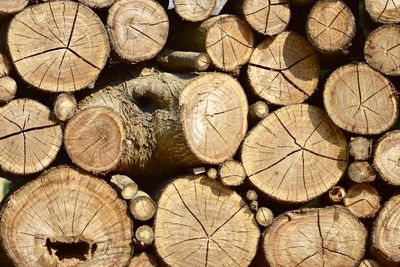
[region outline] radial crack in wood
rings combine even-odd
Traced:
[[[374,181],[376,177],[376,173],[374,168],[373,168],[369,162],[363,161],[357,161],[349,164],[347,171],[348,176],[350,180],[356,183],[374,182],[372,181]]]
[[[236,161],[232,160],[228,160],[222,164],[221,165],[219,169],[219,178],[222,184],[226,185],[227,186],[232,186],[232,187],[241,185],[244,181],[246,177],[246,175],[245,171],[241,162]]]
[[[7,42],[11,57],[18,73],[28,84],[43,90],[53,92],[68,92],[80,90],[94,83],[107,61],[110,48],[106,31],[99,17],[89,8],[84,5],[70,1],[53,1],[31,6],[25,9],[14,17],[10,24],[7,37]]]
[[[51,169],[36,179],[26,184],[11,195],[7,200],[1,211],[0,227],[1,247],[16,267],[30,266],[34,267],[48,266],[126,266],[132,254],[131,242],[133,237],[132,222],[127,213],[127,207],[124,201],[119,199],[117,194],[105,181],[65,166]]]
[[[348,150],[346,138],[340,129],[335,126],[323,111],[316,107],[305,104],[299,104],[281,108],[269,115],[250,131],[243,144],[241,154],[243,165],[251,183],[264,193],[277,200],[289,203],[301,203],[312,199],[326,192],[337,183],[346,170],[348,159]]]
[[[324,105],[328,114],[335,124],[341,128],[353,133],[371,135],[382,133],[390,129],[397,120],[398,116],[398,103],[395,97],[395,89],[392,83],[387,78],[364,63],[356,63],[340,67],[331,74],[326,82],[323,94]]]
[[[396,23],[400,22],[400,2],[397,0],[365,0],[365,7],[367,11],[372,19],[378,22],[391,24],[392,23]]]
[[[332,267],[342,267],[357,266],[364,255],[366,243],[367,232],[362,223],[357,220],[348,210],[341,206],[329,206],[329,207],[318,209],[307,209],[290,211],[280,215],[266,231],[262,242],[267,261],[271,267],[319,266]]]
[[[169,184],[162,192],[158,204],[158,210],[155,220],[155,244],[157,252],[168,265],[177,266],[222,266],[220,264],[240,266],[248,266],[256,253],[260,233],[253,214],[239,195],[216,181],[201,175],[180,178]]]
[[[173,0],[175,7],[176,12],[182,19],[193,22],[200,21],[204,20],[210,17],[216,5],[217,0],[195,0],[197,1],[189,0]]]
[[[350,187],[347,191],[347,193],[343,201],[343,203],[348,210],[354,215],[359,218],[365,218],[374,217],[379,210],[381,206],[380,205],[380,201],[381,199],[378,191],[370,184],[365,183],[363,184],[357,184]]]
[[[396,130],[387,133],[378,140],[375,149],[373,157],[373,161],[375,169],[380,175],[382,179],[388,183],[396,186],[400,185],[400,130]]]
[[[250,59],[247,74],[250,85],[252,89],[256,94],[269,103],[280,105],[286,105],[300,103],[306,100],[313,94],[317,87],[319,74],[319,65],[317,53],[307,40],[296,33],[292,32],[284,32],[278,35],[268,38],[256,47]]]

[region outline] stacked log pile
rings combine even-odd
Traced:
[[[90,0],[0,0],[0,174],[10,180],[9,191],[0,205],[0,266],[256,266],[286,267],[315,266],[400,266],[400,135],[398,91],[400,83],[400,2],[382,0]]]

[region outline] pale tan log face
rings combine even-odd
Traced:
[[[180,100],[182,123],[188,145],[194,154],[203,161],[210,163],[220,163],[232,157],[238,148],[247,130],[247,120],[248,106],[246,96],[240,84],[233,78],[226,74],[216,73],[213,75],[207,75],[196,78],[185,88],[181,95]]]
[[[77,0],[80,2],[92,8],[103,8],[110,7],[114,2],[114,0]]]
[[[1,0],[0,7],[0,14],[2,13],[7,14],[11,14],[16,13],[20,11],[28,5],[29,1],[30,0]]]
[[[15,16],[10,25],[7,42],[12,60],[20,76],[28,83],[40,89],[53,92],[65,92],[83,89],[94,82],[107,61],[110,49],[106,30],[98,16],[89,7],[70,1],[57,1],[35,5],[24,10]]]
[[[127,61],[134,63],[155,57],[165,45],[168,35],[169,24],[168,17],[162,6],[153,0],[122,0],[117,2],[110,8],[107,23],[109,30],[110,37],[114,50],[121,59]]]
[[[400,22],[400,1],[398,0],[365,0],[365,3],[366,9],[372,18],[376,21],[383,23],[396,23]]]
[[[242,162],[250,181],[265,194],[280,201],[292,203],[300,203],[315,198],[328,190],[337,183],[346,170],[348,159],[348,149],[346,139],[340,129],[336,127],[322,110],[306,104],[300,104],[281,108],[269,115],[250,131],[243,144],[241,156]]]
[[[400,196],[396,195],[386,202],[386,203],[379,213],[375,221],[375,222],[372,234],[372,247],[373,251],[376,255],[392,262],[400,263],[400,248],[399,244],[400,228],[400,216],[398,216],[400,209]]]
[[[396,130],[388,133],[383,136],[378,142],[375,149],[374,157],[374,165],[376,169],[382,178],[388,183],[396,186],[400,185],[400,131]]]
[[[398,56],[400,53],[400,26],[396,25],[386,25],[381,27],[370,33],[366,41],[364,49],[364,53],[366,61],[373,67],[378,70],[387,75],[394,76],[400,75],[400,57]]]
[[[151,255],[144,252],[140,253],[142,254],[137,255],[132,258],[130,264],[129,263],[128,267],[156,267],[157,265],[156,261],[154,259]]]
[[[117,193],[104,181],[95,177],[85,174],[68,167],[58,167],[50,170],[38,178],[26,184],[9,198],[2,212],[0,233],[2,246],[17,267],[28,266],[36,267],[45,266],[125,266],[130,258],[132,249],[130,244],[133,236],[132,229],[132,222],[127,214],[127,207],[124,201],[118,198]],[[69,244],[71,251],[67,247],[62,248],[61,244]],[[71,248],[75,246],[75,251]]]
[[[217,0],[199,0],[195,1],[191,0],[174,0],[175,9],[179,16],[181,16],[184,20],[193,21],[193,22],[197,21],[201,21],[206,19],[211,16],[213,10],[214,10]]]
[[[291,14],[288,0],[245,0],[242,9],[244,16],[246,20],[252,27],[255,30],[259,33],[266,35],[272,35],[277,34],[283,31],[289,23]]]
[[[336,0],[323,0],[317,2],[313,7],[307,21],[307,32],[309,39],[316,49],[323,53],[333,54],[334,53],[347,53],[347,48],[350,46],[356,30],[355,19],[351,11],[344,2]]]
[[[263,242],[265,255],[271,267],[307,267],[314,266],[337,267],[344,267],[357,266],[364,254],[367,232],[363,225],[346,209],[341,206],[330,206],[330,207],[319,209],[306,209],[286,212],[277,218],[267,230],[264,236]]]
[[[358,184],[351,186],[348,190],[343,202],[346,208],[357,217],[359,218],[374,217],[379,210],[381,206],[380,205],[380,198],[379,193],[372,185],[365,183],[367,184]]]
[[[203,176],[195,176],[177,179],[165,188],[158,202],[158,209],[155,221],[155,245],[158,253],[167,264],[173,266],[234,266],[248,266],[255,254],[260,233],[253,214],[238,194],[223,186],[218,182]]]
[[[3,127],[0,127],[0,165],[3,170],[22,175],[35,173],[44,170],[55,158],[60,148],[62,141],[62,132],[61,127],[57,122],[50,119],[50,110],[45,106],[33,100],[27,99],[18,99],[11,102],[0,109],[0,123]]]
[[[279,105],[286,105],[300,103],[309,98],[317,88],[319,72],[319,64],[317,55],[315,50],[308,41],[299,35],[293,32],[284,32],[276,36],[267,38],[266,40],[257,46],[252,55],[249,62],[248,73],[248,78],[253,91],[267,102]]]
[[[395,122],[398,116],[398,104],[394,94],[394,87],[388,79],[364,63],[351,64],[341,67],[333,72],[326,82],[323,94],[324,101],[324,105],[333,122],[341,128],[354,133],[371,135],[381,133],[389,129]]]

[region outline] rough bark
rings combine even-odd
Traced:
[[[0,53],[0,77],[6,76],[10,75],[10,73],[12,69],[12,65],[9,58],[5,55],[2,53]]]
[[[397,120],[398,116],[398,103],[395,97],[395,90],[393,85],[387,78],[364,63],[354,63],[339,68],[332,73],[327,80],[323,94],[324,105],[328,114],[335,124],[341,128],[353,133],[371,135],[382,133],[390,129]]]
[[[372,181],[374,181],[376,177],[376,173],[374,169],[369,162],[363,161],[356,161],[358,162],[353,162],[349,164],[347,172],[347,174],[350,180],[356,183],[374,182]]]
[[[205,53],[192,52],[180,51],[176,51],[165,49],[158,55],[157,60],[160,65],[167,70],[179,72],[180,71],[196,72],[203,71],[207,70],[209,67],[211,62],[209,56]]]
[[[150,226],[146,225],[141,225],[143,226],[138,227],[135,232],[135,237],[134,241],[136,245],[137,246],[141,248],[145,248],[149,246],[153,243],[155,237],[154,236],[154,232],[152,228]]]
[[[380,211],[378,215],[375,220],[373,229],[371,237],[371,248],[374,255],[378,258],[386,262],[385,266],[397,266],[400,262],[400,248],[398,245],[399,237],[400,222],[399,217],[400,199],[400,195],[396,195],[386,202],[384,206]]]
[[[125,150],[117,168],[118,173],[130,173],[136,176],[149,176],[161,174],[178,168],[189,167],[204,164],[219,164],[232,157],[239,146],[247,130],[247,114],[248,110],[246,97],[242,88],[238,82],[228,75],[219,73],[208,73],[195,78],[191,75],[175,75],[163,73],[151,75],[121,82],[114,81],[112,85],[104,87],[99,91],[85,98],[80,104],[81,109],[91,106],[108,106],[121,116],[127,128],[127,140]]]
[[[107,172],[116,168],[124,152],[126,144],[126,127],[121,117],[111,109],[106,107],[90,107],[76,113],[74,117],[69,120],[65,128],[64,139],[64,146],[72,162],[83,169],[90,172],[97,173]]]
[[[371,32],[368,37],[365,43],[364,51],[364,55],[366,62],[374,68],[383,73],[390,76],[400,76],[400,59],[398,56],[400,52],[400,26],[396,25],[384,25]]]
[[[133,257],[130,262],[128,266],[129,267],[156,267],[157,265],[156,261],[153,256],[148,253],[144,252],[142,252],[142,253]]]
[[[364,183],[365,184],[358,184],[351,186],[348,190],[343,202],[346,208],[354,215],[359,218],[369,218],[374,217],[379,210],[381,206],[380,205],[380,201],[381,199],[379,193],[373,185]]]
[[[195,1],[189,0],[173,0],[175,6],[175,10],[178,15],[184,20],[193,22],[202,21],[210,17],[216,5],[217,0],[200,0]]]
[[[54,105],[53,110],[54,114],[59,121],[66,121],[70,119],[74,115],[77,108],[77,103],[75,97],[71,94],[65,93],[63,93],[58,95],[54,103]]]
[[[291,211],[285,213],[276,218],[271,226],[265,232],[263,241],[264,251],[267,260],[271,267],[317,266],[334,267],[344,267],[357,266],[364,255],[367,232],[365,228],[348,210],[341,206],[331,206],[326,208],[316,209],[307,209]]]
[[[371,155],[372,147],[372,142],[371,140],[364,137],[352,137],[350,140],[349,147],[349,151],[350,155],[354,157],[355,160],[364,161],[369,159]]]
[[[4,77],[0,77],[0,103],[5,103],[9,102],[15,97],[17,90],[17,84],[14,79],[9,76],[2,76]]]
[[[346,195],[346,191],[343,187],[339,186],[334,186],[333,188],[329,190],[328,195],[330,202],[336,204],[342,202],[344,198]]]
[[[280,105],[286,105],[300,103],[306,100],[313,94],[317,87],[319,74],[319,66],[318,57],[314,48],[310,45],[308,41],[296,33],[292,32],[284,32],[276,36],[268,38],[256,47],[250,59],[248,68],[247,75],[251,88],[256,94],[269,103]]]
[[[226,187],[222,186],[219,182],[201,175],[199,176],[190,176],[179,178],[167,185],[161,194],[158,203],[158,210],[155,220],[155,246],[158,253],[168,265],[179,266],[222,266],[220,264],[240,266],[248,266],[256,253],[260,233],[253,214],[239,195]]]
[[[110,48],[106,31],[99,17],[89,8],[84,5],[70,1],[56,1],[30,6],[15,16],[11,22],[8,30],[7,41],[12,61],[18,73],[27,83],[44,91],[57,92],[69,92],[79,90],[87,87],[95,82],[100,72],[106,64]]]
[[[146,221],[152,219],[156,213],[157,205],[153,199],[146,193],[140,190],[135,194],[135,195],[130,201],[129,205],[129,209],[132,216],[137,220],[142,221]]]
[[[257,209],[255,217],[256,217],[256,220],[259,225],[265,227],[269,226],[272,222],[274,218],[274,215],[271,210],[265,207],[261,207]]]
[[[17,13],[22,10],[28,5],[29,1],[30,0],[4,0],[0,1],[0,17]]]
[[[135,63],[155,57],[162,49],[167,41],[169,28],[169,22],[168,17],[164,9],[160,4],[153,0],[122,0],[116,2],[109,10],[107,21],[108,30],[113,50],[119,59],[126,62]]]
[[[232,160],[228,160],[221,164],[219,170],[219,178],[222,184],[232,187],[241,185],[244,181],[246,177],[246,174],[244,169],[242,163]]]
[[[266,117],[269,113],[269,108],[267,104],[263,101],[257,101],[257,102],[250,106],[249,109],[248,117],[249,123],[253,124],[253,125],[258,123],[258,122]]]
[[[0,151],[0,165],[3,170],[12,173],[22,175],[32,174],[43,170],[48,167],[56,157],[60,148],[62,141],[62,133],[61,126],[50,118],[50,110],[45,106],[31,99],[17,99],[0,108]]]
[[[299,104],[281,108],[270,114],[250,131],[243,144],[241,154],[243,165],[251,183],[268,196],[280,201],[288,203],[301,203],[312,199],[326,192],[337,183],[346,170],[348,159],[348,145],[345,137],[341,130],[335,126],[323,111],[313,106],[305,104]]]
[[[348,6],[344,2],[336,0],[321,0],[316,3],[311,10],[308,17],[306,27],[306,32],[310,41],[319,52],[326,54],[347,54],[356,30],[355,18]]]
[[[39,177],[23,186],[11,195],[7,200],[1,211],[0,227],[1,248],[12,261],[15,266],[121,266],[126,266],[131,256],[132,250],[130,243],[133,237],[131,220],[127,214],[127,207],[123,200],[119,199],[116,193],[107,183],[102,180],[65,166],[51,169]]]
[[[116,1],[114,0],[78,0],[79,2],[88,6],[92,8],[107,8],[111,6]]]
[[[396,130],[387,133],[378,140],[375,149],[373,157],[373,161],[375,169],[379,173],[380,177],[388,183],[396,186],[400,186],[400,131]]]
[[[399,5],[398,1],[376,0],[365,0],[365,6],[367,11],[372,19],[378,22],[383,23],[388,23],[388,24],[400,22],[400,16]]]

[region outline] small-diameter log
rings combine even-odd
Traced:
[[[359,267],[381,267],[381,266],[376,260],[372,259],[363,259],[358,266]]]
[[[291,32],[284,32],[276,36],[267,38],[256,47],[250,59],[247,74],[250,86],[257,95],[269,103],[280,105],[286,105],[300,103],[306,100],[313,94],[317,87],[320,67],[317,54],[315,50],[309,42],[297,33]]]
[[[269,226],[272,222],[274,218],[274,216],[273,212],[269,209],[265,207],[261,207],[257,209],[256,214],[256,220],[259,225],[265,227]]]
[[[257,211],[259,203],[258,205],[258,201],[254,200],[255,201],[251,201],[249,204],[249,206],[250,210],[255,211]]]
[[[364,63],[356,63],[340,67],[331,74],[327,80],[323,94],[323,99],[325,108],[328,114],[334,123],[341,128],[353,133],[369,135],[373,135],[382,133],[390,129],[397,120],[398,116],[398,103],[395,96],[395,89],[392,83],[384,76]]]
[[[138,255],[134,256],[131,260],[128,266],[129,267],[153,267],[157,266],[157,263],[153,255],[150,254],[145,252],[143,252]]]
[[[0,17],[6,16],[7,15],[11,15],[19,12],[25,8],[29,3],[29,0],[4,0],[0,1]]]
[[[211,61],[209,56],[205,53],[194,52],[180,51],[176,51],[165,49],[157,56],[157,60],[160,65],[164,68],[171,71],[178,71],[198,72],[207,70],[209,68]]]
[[[400,26],[395,24],[393,25],[385,25],[378,28],[370,33],[369,34],[364,47],[364,55],[366,62],[374,68],[383,73],[390,76],[400,76],[400,59],[398,56],[400,52]]]
[[[277,217],[272,224],[267,228],[262,241],[264,251],[267,261],[271,267],[285,266],[289,267],[300,266],[323,266],[327,267],[348,266],[357,266],[364,255],[367,235],[365,227],[345,208],[341,206],[329,206],[329,207],[318,209],[306,209],[290,211],[284,213]]]
[[[254,44],[254,38],[252,29],[245,21],[233,15],[224,14],[224,15],[215,16],[203,22],[198,26],[188,29],[181,38],[186,38],[185,43],[186,48],[193,51],[204,52],[208,54],[212,63],[216,68],[226,72],[237,74],[240,70],[240,67],[248,62],[252,53]],[[187,37],[191,35],[191,39]]]
[[[134,237],[135,244],[141,248],[144,248],[149,246],[153,243],[155,236],[154,238],[154,233],[153,228],[147,225],[143,225],[139,227],[138,227],[135,232],[135,239]]]
[[[278,34],[284,31],[288,24],[290,20],[291,15],[291,11],[289,7],[289,2],[286,0],[243,0],[239,2],[242,3],[241,11],[245,19],[254,30],[261,34],[270,36]]]
[[[125,185],[121,191],[121,193],[120,193],[123,199],[128,200],[132,199],[137,193],[138,191],[138,185],[135,183],[130,183],[126,185]]]
[[[50,110],[45,106],[31,99],[17,99],[0,108],[0,148],[2,152],[0,154],[0,167],[5,171],[20,175],[26,175],[35,173],[43,170],[53,162],[57,155],[62,143],[62,132],[61,127],[57,122],[52,120],[50,114]]]
[[[342,131],[334,125],[327,115],[320,109],[307,104],[300,104],[283,107],[271,113],[250,132],[243,143],[241,154],[242,163],[251,183],[261,191],[271,198],[288,203],[303,203],[319,196],[326,192],[335,185],[346,171],[348,159],[348,144]]]
[[[217,0],[199,0],[195,1],[191,0],[173,0],[175,8],[176,13],[184,20],[193,22],[202,21],[209,18],[213,11],[216,6]]]
[[[114,0],[77,0],[81,3],[92,8],[107,8],[111,6],[116,1]]]
[[[372,140],[364,137],[352,137],[350,140],[349,147],[349,151],[350,155],[354,157],[355,160],[360,161],[368,160],[370,158],[372,150]]]
[[[252,190],[247,190],[249,191],[246,191],[245,195],[245,199],[250,202],[252,201],[256,201],[258,199],[258,195],[256,191]]]
[[[157,209],[157,205],[155,201],[146,193],[140,190],[138,190],[134,197],[130,200],[129,209],[132,216],[137,220],[141,221],[145,221],[149,220],[154,217],[155,214]]]
[[[373,20],[381,23],[385,23],[389,24],[396,23],[400,22],[400,17],[399,4],[397,1],[377,0],[365,0],[365,7],[370,16]]]
[[[347,171],[347,174],[350,180],[356,183],[361,183],[372,182],[374,181],[376,177],[376,173],[374,168],[373,168],[369,162],[363,161],[357,161],[349,164]]]
[[[110,181],[111,183],[121,195],[123,199],[128,200],[132,199],[135,196],[139,189],[138,186],[130,177],[123,175],[116,174],[111,177]]]
[[[91,107],[77,112],[68,122],[65,128],[64,141],[65,148],[72,162],[87,171],[95,173],[107,172],[115,169],[123,153],[126,139],[126,129],[123,121],[119,115],[109,108],[103,107]]]
[[[359,218],[370,218],[374,217],[379,210],[381,206],[380,205],[380,201],[381,199],[379,193],[372,184],[363,183],[365,184],[357,184],[350,187],[347,191],[347,193],[343,201],[344,206],[354,215]]]
[[[248,118],[249,122],[250,123],[255,125],[256,124],[261,120],[265,118],[269,113],[269,108],[267,104],[263,101],[257,101],[256,103],[252,104],[249,108]]]
[[[246,177],[246,174],[244,169],[242,163],[239,162],[234,160],[228,160],[221,164],[218,173],[219,171],[219,178],[222,184],[232,187],[241,185],[244,181]]]
[[[319,52],[326,54],[347,54],[356,30],[355,18],[350,9],[344,2],[337,0],[322,0],[315,3],[308,16],[306,27],[306,32],[310,41]]]
[[[217,179],[219,175],[218,171],[217,169],[212,167],[213,168],[209,168],[207,171],[207,176],[211,179]]]
[[[58,120],[62,121],[66,121],[70,119],[75,114],[77,107],[77,103],[75,97],[71,94],[65,93],[63,93],[58,95],[55,101],[53,109],[54,114]]]
[[[396,130],[387,133],[378,140],[375,147],[373,158],[373,164],[376,170],[379,174],[382,179],[391,185],[400,186],[400,131]]]
[[[89,7],[72,1],[53,1],[46,3],[32,5],[16,15],[11,22],[8,31],[7,42],[12,61],[17,71],[24,80],[29,84],[42,90],[52,92],[70,92],[79,90],[87,87],[95,82],[100,72],[105,65],[109,55],[110,47],[105,27],[99,17]]]
[[[126,202],[119,199],[117,193],[103,180],[68,167],[63,166],[50,169],[38,178],[24,185],[10,196],[2,209],[0,223],[1,250],[8,256],[15,266],[30,266],[34,267],[49,266],[126,266],[131,257],[132,250],[133,226],[132,221],[128,215]]]
[[[12,69],[12,65],[9,58],[4,54],[2,53],[0,53],[0,77],[6,76],[10,75],[10,73]]]
[[[15,97],[17,90],[17,84],[15,80],[9,76],[2,76],[4,77],[0,77],[0,103],[6,103],[10,101]]]
[[[333,188],[328,191],[328,195],[329,199],[332,203],[338,203],[342,202],[344,198],[346,195],[346,191],[343,187],[339,186],[334,186]]]
[[[372,252],[377,258],[388,263],[382,266],[397,266],[400,262],[400,249],[398,245],[399,241],[400,227],[399,212],[400,214],[400,195],[396,195],[386,202],[384,206],[380,211],[378,215],[375,220],[373,230],[371,236],[371,248]]]
[[[169,22],[168,17],[163,7],[157,2],[153,0],[122,0],[116,2],[109,10],[107,21],[108,30],[112,47],[114,52],[120,60],[131,63],[135,63],[155,57],[162,49],[167,41],[169,28]]]
[[[179,168],[219,164],[233,157],[246,133],[248,107],[246,96],[243,89],[237,80],[226,74],[218,73],[207,73],[196,76],[190,74],[174,75],[166,73],[159,73],[125,81],[120,83],[113,81],[112,85],[99,88],[100,90],[85,98],[79,105],[80,110],[92,106],[103,106],[110,107],[121,116],[127,128],[126,143],[125,149],[116,171],[122,174],[133,174],[137,176],[148,177],[163,174]]]
[[[256,253],[260,233],[253,213],[249,209],[246,202],[235,192],[217,182],[202,175],[198,176],[187,176],[179,178],[166,186],[162,192],[158,201],[158,210],[155,220],[155,244],[156,250],[160,256],[168,265],[179,266],[220,266],[221,262],[227,265],[248,266]]]

